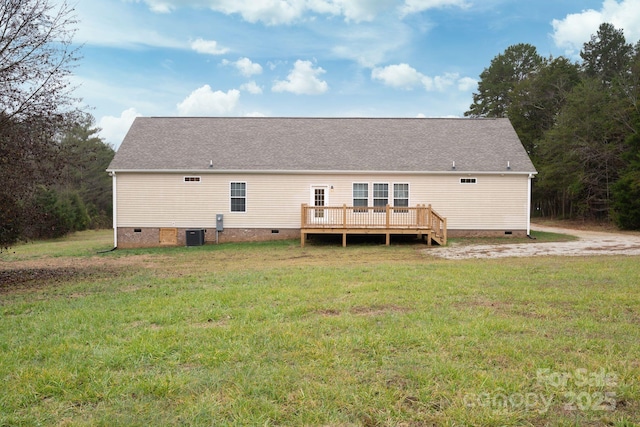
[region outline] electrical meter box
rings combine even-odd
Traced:
[[[216,231],[223,231],[223,214],[217,214],[216,217]]]

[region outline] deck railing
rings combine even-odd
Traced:
[[[419,205],[411,207],[396,207],[388,205],[375,207],[367,206],[328,206],[320,207],[303,204],[301,211],[301,228],[306,229],[344,229],[382,229],[390,230],[395,229],[420,230],[429,229],[446,244],[446,219],[440,215],[429,205]]]

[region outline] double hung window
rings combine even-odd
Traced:
[[[382,207],[386,207],[389,202],[389,184],[385,183],[373,183],[373,206],[378,208]],[[380,212],[384,211],[384,209],[375,209],[374,212]]]
[[[353,183],[353,204],[354,208],[361,207],[368,207],[368,183]],[[354,212],[366,212],[366,209],[354,209]]]
[[[400,207],[409,207],[409,183],[395,183],[394,186],[393,202],[393,206],[397,208]],[[408,212],[408,210],[395,209],[394,212]]]
[[[246,212],[246,182],[230,182],[230,212]]]

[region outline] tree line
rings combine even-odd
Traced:
[[[97,137],[92,117],[77,106],[82,102],[73,95],[74,88],[70,82],[73,67],[80,58],[79,47],[73,44],[76,21],[73,9],[68,4],[46,0],[0,0],[0,249],[6,248],[19,240],[56,237],[72,231],[109,225],[111,213],[110,179],[104,172],[114,154],[114,150]]]
[[[539,173],[533,185],[533,215],[566,218],[600,220],[613,220],[620,228],[640,230],[640,41],[635,46],[628,43],[622,31],[604,22],[584,45],[580,53],[581,62],[574,62],[564,56],[543,58],[532,44],[515,44],[495,57],[482,73],[473,101],[465,116],[476,117],[505,117],[509,118]]]
[[[105,172],[116,151],[96,135],[98,129],[93,126],[93,118],[88,114],[78,121],[66,124],[61,134],[50,137],[33,145],[28,141],[23,145],[23,140],[14,136],[0,139],[0,161],[2,165],[0,172],[0,180],[3,184],[0,188],[1,223],[0,240],[4,249],[18,241],[60,237],[70,232],[89,229],[108,228],[112,226],[112,196],[111,179]],[[13,157],[6,156],[11,150]]]
[[[494,58],[482,74],[470,108],[464,115],[472,117],[508,117],[539,172],[533,188],[534,214],[566,218],[613,219],[621,228],[640,229],[640,42],[634,46],[626,41],[623,32],[605,22],[582,48],[580,64],[562,56],[543,58],[531,44],[515,44]],[[81,108],[69,79],[75,64],[80,58],[79,49],[73,42],[76,21],[73,9],[67,3],[49,0],[0,0],[0,184],[0,250],[21,240],[56,237],[72,231],[110,226],[112,213],[111,182],[105,170],[116,152],[98,137],[94,119]]]

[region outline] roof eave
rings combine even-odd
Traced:
[[[417,174],[424,175],[532,175],[539,173],[534,170],[525,170],[517,171],[513,170],[495,171],[454,170],[428,171],[421,170],[417,171],[372,170],[252,170],[230,169],[226,170],[216,169],[127,169],[110,168],[105,171],[111,173],[159,173],[182,174],[270,174],[274,175],[278,174],[297,175],[319,174],[326,175],[350,174],[357,175],[385,174],[396,175],[413,175]]]

